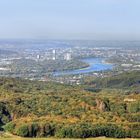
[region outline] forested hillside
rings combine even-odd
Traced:
[[[97,88],[114,88],[123,89],[127,89],[131,90],[132,89],[136,89],[140,91],[140,71],[135,71],[131,72],[126,72],[112,77],[98,78],[97,78],[93,80],[93,79],[86,78],[88,79],[86,79],[84,84],[90,85],[94,85]]]
[[[130,87],[139,87],[139,73],[136,77],[131,74],[124,74],[124,77],[121,75],[117,77],[122,79],[117,81],[119,83],[113,83],[113,88],[115,84],[117,89],[100,89],[97,93],[96,91],[92,92],[88,91],[84,86],[74,86],[64,85],[56,83],[41,82],[35,81],[31,81],[20,79],[4,78],[0,78],[0,118],[1,130],[8,131],[13,134],[25,137],[47,137],[52,136],[59,137],[80,138],[95,137],[99,136],[114,137],[120,138],[121,137],[140,137],[140,95],[138,92],[132,91],[126,94],[125,89],[120,89],[117,87],[125,87],[131,82],[133,82]],[[97,80],[92,83],[98,85],[104,83],[105,79],[104,78],[102,82]],[[93,84],[90,82],[86,82],[86,87],[90,86]],[[109,80],[110,85],[115,77]],[[123,85],[121,86],[117,86],[120,85],[120,81]],[[112,86],[106,86],[111,88]],[[137,73],[134,73],[135,76]]]

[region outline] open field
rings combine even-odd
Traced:
[[[0,138],[0,140],[84,140],[82,139],[64,139],[50,138]],[[110,138],[106,138],[102,137],[104,138],[95,138],[83,139],[86,140],[140,140],[138,139],[128,139],[130,138],[122,139],[116,139]]]
[[[18,136],[16,136],[6,132],[7,133],[2,133],[4,132],[0,133],[0,140],[140,140],[140,139],[136,138],[138,139],[129,138],[121,139],[109,138],[103,137],[93,138],[81,139],[67,138],[63,139],[65,138],[60,139],[62,138],[52,138],[54,137],[50,138],[22,138]]]

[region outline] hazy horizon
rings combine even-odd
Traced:
[[[50,39],[55,40],[59,39],[74,40],[140,40],[140,18],[139,20],[140,8],[139,10],[140,1],[138,0],[85,0],[52,0],[44,0],[40,1],[34,0],[11,0],[13,1],[5,0],[0,0],[0,22],[1,20],[0,29],[0,39]]]

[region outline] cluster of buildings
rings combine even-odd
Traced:
[[[118,42],[113,44],[110,43],[112,42],[103,42],[101,43],[97,42],[67,41],[51,41],[47,42],[19,42],[21,43],[14,42],[13,45],[10,41],[9,44],[0,44],[1,48],[4,46],[10,49],[4,50],[0,49],[0,73],[10,71],[9,67],[8,66],[12,64],[12,62],[18,59],[24,59],[35,60],[36,62],[47,61],[51,60],[52,61],[59,60],[63,60],[68,61],[78,59],[93,57],[95,57],[99,58],[104,57],[106,61],[106,63],[111,63],[115,64],[116,71],[120,72],[132,70],[140,70],[140,49],[137,47],[129,47],[129,44],[135,45],[137,45],[131,42],[125,43],[123,44]],[[83,74],[75,76],[76,75],[69,76],[55,77],[55,81],[62,83],[70,83],[79,84],[83,81],[81,81]],[[98,73],[99,74],[92,73],[92,76],[107,76],[111,74],[111,73],[106,74]],[[137,46],[140,46],[140,43],[138,43]],[[16,46],[17,46],[16,49],[12,49]]]
[[[25,57],[26,59],[30,59],[38,61],[51,60],[64,60],[68,61],[72,60],[72,53],[69,51],[62,52],[58,49],[59,50],[55,49],[51,49],[47,50],[42,52],[43,51],[36,51],[32,50],[32,51],[26,53]]]

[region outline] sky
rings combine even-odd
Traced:
[[[98,40],[140,40],[140,0],[0,0],[0,39],[10,39],[14,38],[27,39],[75,39]]]

